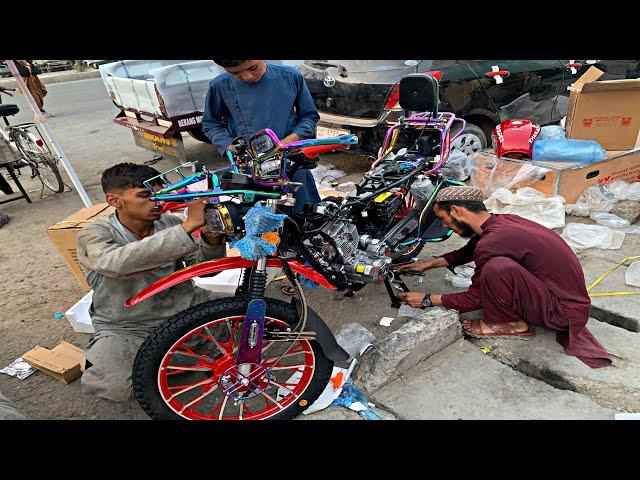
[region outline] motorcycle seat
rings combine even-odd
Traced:
[[[19,108],[17,105],[13,104],[0,104],[0,117],[5,117],[14,115],[18,113],[19,112]]]

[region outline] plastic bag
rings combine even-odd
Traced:
[[[454,268],[455,274],[448,270],[445,274],[444,279],[448,282],[454,286],[461,288],[469,288],[472,283],[472,277],[475,272],[474,268],[465,266],[459,266]]]
[[[372,410],[375,405],[371,403],[364,397],[356,386],[352,382],[350,378],[343,386],[340,395],[331,404],[331,406],[341,406],[355,411],[361,416],[367,420],[392,420],[395,418],[386,412]]]
[[[590,218],[600,225],[615,228],[621,228],[626,227],[630,225],[629,221],[619,217],[619,216],[608,213],[600,212],[591,212]]]
[[[443,178],[460,181],[466,180],[469,176],[470,172],[470,164],[469,159],[466,154],[459,150],[452,150],[446,162],[440,171],[441,171]]]
[[[549,196],[530,187],[525,187],[517,190],[515,194],[504,188],[500,188],[493,192],[489,198],[485,201],[485,205],[490,213],[502,214],[514,214],[533,221],[542,225],[548,228],[557,228],[565,225],[565,215],[564,198],[560,196]]]
[[[592,163],[606,159],[606,153],[599,143],[592,140],[566,139],[557,139],[555,140],[539,140],[534,143],[533,149],[532,160],[537,161],[567,162]]]
[[[558,125],[549,125],[541,128],[540,134],[537,140],[550,140],[565,139],[565,127]]]
[[[640,287],[640,261],[635,261],[630,264],[625,274],[625,284],[632,286]]]
[[[319,165],[315,168],[311,170],[311,172],[315,182],[320,185],[324,188],[331,188],[331,182],[343,177],[347,175],[346,173],[340,170],[334,169],[334,167],[331,163],[326,165]]]
[[[420,175],[416,179],[413,183],[410,188],[411,195],[416,199],[417,208],[422,209],[427,203],[433,192],[435,188],[432,182],[428,177]]]
[[[349,323],[344,325],[342,329],[335,336],[337,342],[343,349],[349,353],[350,357],[354,357],[364,351],[365,348],[375,340],[375,335],[359,323]]]
[[[604,185],[593,185],[584,190],[578,199],[575,204],[567,205],[566,210],[567,213],[580,216],[588,216],[593,212],[603,212],[608,213],[614,206],[617,200],[614,194]]]
[[[577,249],[597,248],[608,249],[620,249],[625,237],[625,232],[616,231],[604,226],[598,225],[591,225],[576,223],[572,223],[563,228],[562,237],[570,247]]]
[[[521,163],[501,159],[493,155],[481,152],[477,152],[469,162],[470,174],[470,185],[474,186],[481,189],[485,197],[489,197],[494,192],[500,188],[510,189],[515,186],[524,187],[531,185],[538,181],[543,179],[550,169],[537,166],[529,162]]]

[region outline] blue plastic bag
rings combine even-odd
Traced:
[[[532,160],[537,161],[571,162],[588,163],[594,163],[606,159],[606,154],[604,149],[596,142],[591,140],[569,139],[560,139],[558,140],[539,140],[534,143],[533,150]]]
[[[541,128],[540,134],[537,140],[551,140],[566,139],[565,134],[565,130],[563,126],[557,125],[549,125]]]
[[[383,420],[377,414],[368,408],[369,402],[363,397],[358,388],[354,385],[350,379],[343,385],[340,395],[331,403],[331,406],[340,406],[348,408],[355,402],[359,402],[366,408],[357,413],[367,420]]]

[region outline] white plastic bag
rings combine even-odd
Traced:
[[[344,325],[340,331],[335,336],[337,342],[344,350],[348,352],[351,358],[361,354],[371,342],[375,341],[375,335],[359,323],[349,323]]]
[[[605,226],[597,225],[591,225],[576,223],[570,223],[563,229],[562,236],[569,246],[576,249],[598,248],[605,249],[620,249],[625,237],[625,232],[615,231]]]
[[[456,275],[447,270],[444,277],[445,281],[456,287],[463,288],[469,288],[472,282],[471,278],[467,277],[463,275]]]
[[[458,150],[452,150],[446,162],[442,168],[441,172],[444,178],[453,180],[462,181],[466,180],[470,174],[470,164],[469,159],[466,154]]]
[[[533,221],[542,225],[548,228],[557,228],[565,225],[565,215],[564,198],[560,196],[549,196],[537,190],[530,187],[524,187],[517,190],[515,194],[505,188],[500,188],[494,191],[489,198],[485,200],[485,204],[489,212],[499,214],[514,214]]]
[[[600,225],[615,228],[622,228],[626,227],[630,225],[629,221],[626,220],[616,215],[610,213],[598,212],[591,212],[590,218]]]
[[[632,286],[640,287],[640,261],[635,261],[630,264],[625,274],[625,284]]]

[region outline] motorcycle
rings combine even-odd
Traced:
[[[411,260],[427,242],[443,241],[452,234],[433,213],[432,205],[438,191],[447,184],[461,184],[441,177],[438,172],[448,158],[450,142],[464,131],[465,122],[451,113],[437,111],[438,81],[426,75],[409,75],[400,84],[400,102],[405,110],[415,112],[390,127],[373,167],[346,197],[329,197],[314,205],[306,205],[300,216],[293,211],[295,189],[302,186],[290,180],[299,168],[314,168],[319,154],[348,148],[359,140],[353,135],[282,143],[270,129],[264,129],[247,140],[239,137],[225,153],[231,166],[211,172],[198,164],[186,164],[144,182],[156,201],[187,201],[197,198],[212,198],[204,213],[210,230],[226,233],[241,252],[241,256],[208,261],[180,270],[147,287],[125,303],[128,308],[179,283],[231,269],[244,269],[234,297],[211,300],[182,311],[157,328],[140,347],[132,371],[133,392],[144,411],[153,419],[289,419],[299,414],[316,400],[327,385],[335,362],[347,360],[349,356],[338,344],[324,321],[308,304],[300,281],[303,277],[326,288],[351,294],[371,283],[384,283],[394,308],[401,304],[392,290],[410,291],[393,267]],[[265,296],[268,267],[281,268],[297,292],[290,304]],[[399,135],[410,135],[413,147],[392,153]],[[455,122],[462,126],[455,135],[450,133]],[[194,173],[185,173],[186,167],[193,167]]]

